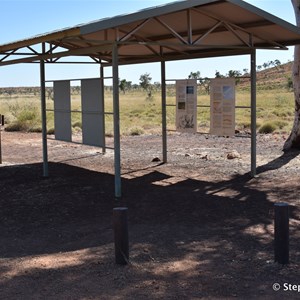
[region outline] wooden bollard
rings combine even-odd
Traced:
[[[275,203],[274,207],[275,211],[274,228],[274,242],[275,262],[277,262],[281,264],[288,264],[289,262],[289,207],[287,203]]]
[[[128,264],[129,260],[129,247],[128,234],[127,213],[128,209],[125,207],[118,207],[113,209],[113,226],[114,232],[115,254],[115,260],[117,264],[121,264],[124,265]]]

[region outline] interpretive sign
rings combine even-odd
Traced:
[[[210,93],[210,133],[215,135],[228,136],[233,136],[235,133],[235,78],[217,78],[211,80]]]
[[[176,130],[183,132],[197,132],[197,79],[189,79],[187,80],[177,80],[176,83]]]

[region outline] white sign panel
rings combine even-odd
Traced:
[[[55,139],[65,141],[72,141],[71,115],[70,111],[71,109],[70,86],[70,81],[66,80],[67,81],[55,81],[53,86],[54,92],[54,119],[55,135]]]
[[[210,94],[210,133],[216,135],[220,135],[233,136],[235,133],[235,78],[217,78],[212,80],[211,79]]]
[[[82,116],[82,132],[83,144],[87,145],[98,146],[105,146],[104,117],[104,100],[102,96],[102,89],[100,79],[85,79],[81,81],[81,94]]]
[[[176,130],[183,132],[197,132],[197,79],[190,79],[188,80],[177,80],[176,83]]]

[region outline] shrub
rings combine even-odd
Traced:
[[[28,130],[28,132],[41,133],[42,131],[42,127],[38,126],[34,127],[33,127]]]
[[[38,111],[38,107],[36,106],[32,103],[21,104],[18,102],[14,103],[9,103],[8,107],[11,114],[13,118],[12,123],[8,124],[6,127],[6,131],[19,131],[36,132],[40,132],[41,130],[41,125],[40,115]]]
[[[144,133],[144,129],[140,127],[132,127],[134,128],[130,128],[129,134],[132,136],[136,136],[140,135]]]
[[[47,134],[50,135],[54,134],[55,132],[54,128],[50,128],[47,130]]]
[[[21,131],[25,129],[22,127],[22,123],[16,121],[16,122],[11,123],[9,124],[5,127],[5,131],[12,132],[17,131]]]
[[[259,132],[260,133],[266,134],[274,132],[277,128],[276,124],[273,122],[267,122],[265,123],[260,127]]]
[[[278,120],[274,121],[274,122],[277,128],[278,127],[280,129],[282,129],[289,124],[288,123],[288,122],[280,120]]]

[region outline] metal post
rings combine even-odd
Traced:
[[[102,65],[100,67],[100,75],[101,93],[102,93],[101,96],[102,99],[101,100],[103,104],[103,119],[102,126],[104,135],[103,136],[103,143],[102,152],[103,154],[106,153],[106,148],[105,131],[105,110],[104,87],[104,69]]]
[[[251,54],[251,176],[254,177],[256,176],[256,50],[254,49]]]
[[[275,203],[274,207],[275,211],[274,228],[274,242],[275,262],[282,264],[289,264],[289,207],[287,203]]]
[[[42,128],[42,134],[43,154],[43,177],[48,177],[49,173],[48,170],[48,160],[47,139],[47,135],[46,114],[46,97],[45,76],[45,65],[44,60],[40,60],[40,79],[41,99],[41,108]],[[43,42],[42,46],[42,50],[44,54],[45,52],[45,45]]]
[[[3,115],[0,115],[1,120],[0,121],[1,122],[0,125],[0,164],[2,164],[2,134],[1,136],[2,125],[4,125],[4,120]]]
[[[165,61],[162,61],[161,64],[161,87],[162,107],[162,137],[163,157],[163,162],[166,163],[167,163],[167,130],[166,111],[166,80],[165,76],[166,70],[165,65]]]
[[[117,264],[120,264],[125,265],[128,263],[129,259],[129,250],[128,233],[127,214],[127,210],[129,210],[125,207],[119,207],[113,209],[113,226],[114,232],[115,254],[115,259]]]
[[[113,63],[112,67],[113,75],[113,102],[114,136],[114,158],[115,178],[115,197],[120,199],[121,195],[121,168],[120,145],[120,127],[119,104],[119,87],[118,56],[118,45],[115,43],[113,46],[113,53],[112,57]]]

